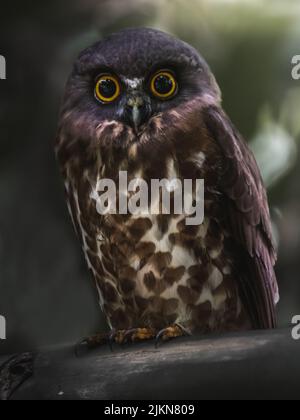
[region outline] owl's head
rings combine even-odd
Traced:
[[[132,132],[131,138],[138,138],[158,115],[163,115],[173,110],[179,110],[194,100],[210,100],[214,102],[220,102],[220,91],[208,66],[204,60],[195,49],[186,43],[172,36],[157,30],[140,28],[124,30],[108,37],[82,52],[76,62],[72,73],[67,84],[62,111],[62,120],[67,124],[72,125],[73,129],[84,131],[86,136],[91,135],[93,131],[103,123],[119,123],[119,133],[121,126]]]

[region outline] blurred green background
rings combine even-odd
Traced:
[[[300,53],[300,5],[298,0],[118,0],[24,1],[15,6],[13,2],[1,5],[0,36],[0,53],[7,58],[7,80],[0,83],[0,313],[7,317],[8,341],[0,343],[0,353],[30,349],[34,347],[62,342],[75,341],[82,337],[105,328],[105,323],[97,306],[96,295],[66,210],[61,182],[53,156],[53,146],[60,100],[65,82],[73,62],[80,50],[109,33],[125,27],[138,26],[150,26],[170,32],[195,46],[208,61],[222,89],[225,108],[235,124],[250,143],[260,164],[269,192],[274,229],[279,250],[278,275],[282,299],[278,308],[281,327],[290,324],[292,316],[300,313],[300,222],[300,167],[299,163],[300,109],[300,83],[291,78],[292,57]]]

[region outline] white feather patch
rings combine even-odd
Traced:
[[[144,79],[142,78],[137,78],[131,79],[125,78],[124,81],[127,87],[134,90],[137,89],[143,85],[144,81]]]

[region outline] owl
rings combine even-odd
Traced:
[[[206,62],[192,46],[163,32],[154,29],[140,28],[123,30],[104,39],[82,52],[76,62],[67,84],[62,106],[56,143],[56,154],[65,184],[67,202],[75,229],[98,290],[100,303],[111,330],[107,335],[100,333],[86,339],[82,342],[90,347],[106,342],[125,343],[154,339],[161,341],[196,333],[220,332],[275,328],[276,322],[275,311],[279,296],[274,268],[276,257],[272,236],[269,208],[265,188],[254,156],[222,108],[220,90]],[[197,226],[186,223],[187,214],[163,214],[142,214],[100,213],[97,204],[98,186],[102,179],[112,180],[117,186],[120,172],[127,173],[128,181],[139,178],[149,183],[154,179],[204,180],[204,221]]]

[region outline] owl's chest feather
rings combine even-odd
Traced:
[[[111,325],[116,328],[149,325],[159,328],[176,322],[194,328],[216,328],[221,321],[227,318],[223,315],[227,313],[235,319],[239,315],[240,307],[233,278],[230,258],[226,254],[224,244],[224,231],[208,211],[202,224],[190,227],[186,222],[186,215],[131,215],[99,215],[99,230],[93,234],[83,231],[85,253],[96,280],[100,296],[101,305]],[[163,171],[169,181],[179,177],[176,168],[176,164],[169,159]],[[93,214],[94,222],[96,205],[90,193],[89,212]],[[197,159],[197,170],[201,169],[205,161],[205,155],[201,154],[201,159]],[[86,224],[79,214],[79,225],[82,230]],[[204,206],[210,211],[211,197]],[[135,174],[129,174],[129,178],[133,178]],[[195,165],[191,159],[189,165]],[[144,175],[139,171],[138,176]]]
[[[119,225],[115,224],[115,232],[110,238],[109,250],[114,249],[114,262],[119,261],[115,267],[115,281],[107,280],[117,289],[119,299],[114,308],[125,307],[127,314],[132,311],[134,323],[148,324],[160,327],[175,322],[183,325],[196,326],[200,327],[206,324],[213,328],[228,310],[228,301],[235,297],[235,288],[231,281],[231,262],[224,252],[224,236],[218,225],[207,217],[202,225],[190,227],[185,224],[185,216],[150,216],[148,217],[129,217],[125,224]],[[233,311],[238,313],[238,302],[234,301]],[[108,310],[110,314],[114,305],[110,303]]]

